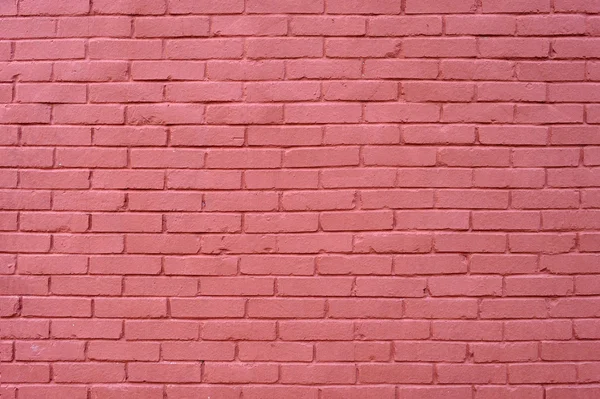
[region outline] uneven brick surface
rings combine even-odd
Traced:
[[[600,396],[600,0],[4,0],[0,4],[0,398],[4,399],[183,399],[187,398],[250,399],[592,399]]]

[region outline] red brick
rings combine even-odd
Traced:
[[[315,269],[313,257],[289,256],[265,255],[255,255],[253,256],[245,256],[240,259],[240,270],[242,274],[255,275],[312,275]]]
[[[290,25],[290,30],[293,35],[304,36],[302,35],[317,36],[363,36],[366,32],[366,22],[363,17],[353,16],[329,16],[325,17],[319,16],[299,16],[291,18]]]
[[[395,360],[401,362],[414,362],[433,361],[456,362],[463,362],[467,354],[467,346],[463,343],[437,342],[402,341],[394,342],[395,356]]]
[[[49,385],[36,385],[22,386],[18,388],[19,397],[27,399],[34,399],[42,396],[49,399],[57,399],[65,397],[76,399],[87,399],[87,388],[83,386],[53,385]]]
[[[286,342],[240,342],[238,345],[240,359],[244,361],[297,361],[308,362],[313,359],[313,346],[310,344]],[[233,351],[231,351],[233,357]]]
[[[15,43],[15,53],[14,58],[17,60],[49,60],[72,59],[83,59],[85,55],[85,41],[78,39],[64,39],[60,40],[23,40]],[[81,0],[76,1],[82,2]]]
[[[385,36],[396,35],[400,36],[417,35],[440,35],[442,32],[442,18],[439,16],[390,16],[387,15],[369,19],[368,28],[367,32],[369,36]]]
[[[91,339],[117,339],[121,337],[122,331],[122,322],[118,320],[86,319],[60,319],[56,320],[52,320],[51,329],[51,337],[62,339],[68,338]]]
[[[237,273],[237,258],[233,257],[225,257],[221,256],[217,257],[201,257],[196,256],[192,257],[166,257],[164,263],[165,274],[170,275],[232,275]],[[157,268],[160,272],[160,267]]]
[[[334,340],[352,340],[354,335],[353,323],[344,321],[318,321],[320,320],[310,321],[305,320],[301,321],[283,321],[279,322],[279,337],[285,341],[304,341],[321,340],[325,341]]]
[[[365,340],[420,340],[430,338],[430,322],[422,320],[376,320],[372,321],[356,321],[356,336]]]
[[[204,340],[250,340],[271,341],[275,339],[276,333],[276,326],[274,322],[268,321],[251,321],[246,320],[242,321],[208,321],[201,324],[201,338]]]
[[[507,369],[505,365],[495,365],[467,364],[459,365],[441,364],[436,366],[437,377],[441,383],[468,383],[491,384],[505,383],[507,379]]]
[[[68,298],[34,297],[23,297],[21,304],[21,315],[29,317],[91,317],[92,313],[92,303],[91,299],[85,298]]]
[[[53,342],[45,341],[21,341],[16,343],[15,348],[15,360],[20,361],[71,361],[84,360],[84,355],[85,343],[80,341],[57,341]]]
[[[48,383],[50,380],[50,368],[48,364],[9,363],[4,363],[0,365],[0,370],[2,374],[3,383]]]
[[[92,386],[90,390],[91,394],[91,399],[117,399],[125,396],[131,399],[162,399],[164,389],[160,386],[145,386],[133,385],[119,384],[117,385]]]
[[[198,338],[199,332],[199,323],[192,321],[176,321],[172,320],[166,321],[125,321],[125,338],[130,341],[139,340],[194,340]],[[146,354],[149,351],[141,351]]]
[[[139,362],[135,363],[129,363],[127,367],[127,376],[129,381],[136,382],[183,383],[200,382],[201,378],[201,371],[200,364],[196,363],[177,363],[173,362],[157,363],[146,363]]]
[[[449,299],[433,298],[431,299],[407,299],[405,302],[405,315],[410,318],[441,319],[473,319],[477,317],[477,303],[475,299]]]
[[[476,8],[474,0],[463,0],[457,1],[445,0],[441,1],[427,0],[423,1],[419,0],[408,0],[406,6],[406,12],[410,14],[419,14],[423,13],[426,14],[430,13],[434,14],[445,13],[467,13],[474,12]]]
[[[563,364],[559,363],[549,364],[536,364],[532,365],[524,363],[526,364],[510,364],[508,372],[510,383],[524,384],[527,383],[567,383],[576,381],[576,366],[572,364]]]
[[[502,344],[492,343],[475,343],[469,344],[469,349],[472,353],[473,359],[476,363],[503,362],[522,362],[535,361],[539,359],[538,350],[538,343],[526,342],[524,343],[506,343]]]
[[[167,313],[167,301],[163,298],[97,298],[94,302],[94,315],[98,317],[109,318],[156,318],[165,317]]]
[[[203,16],[175,17],[167,16],[169,17],[152,17],[136,18],[135,23],[135,33],[136,37],[152,38],[159,37],[200,37],[209,36],[209,19]]]
[[[178,80],[203,79],[205,75],[205,63],[196,61],[166,61],[136,61],[132,62],[131,71],[131,75],[134,80]]]
[[[125,367],[124,363],[90,362],[84,363],[53,363],[53,377],[56,382],[73,383],[113,383],[125,381],[126,376],[125,371]]]
[[[403,301],[399,299],[376,299],[361,298],[359,299],[328,299],[328,312],[329,317],[337,319],[351,319],[355,318],[364,319],[374,318],[393,319],[401,318],[403,313],[402,306]]]
[[[127,61],[105,61],[99,60],[97,61],[67,61],[54,63],[54,68],[55,80],[60,81],[85,82],[89,81],[94,82],[123,81],[127,79]]]
[[[203,299],[189,298],[172,298],[170,301],[171,312],[173,316],[179,318],[211,318],[216,317],[227,318],[234,317],[232,318],[244,317],[245,302],[240,298],[229,299],[201,298]]]
[[[233,39],[224,39],[217,38],[213,39],[181,39],[167,40],[165,46],[165,52],[168,59],[180,59],[184,60],[189,59],[209,59],[213,58],[232,59],[240,59],[243,53],[243,41],[237,38]]]
[[[220,36],[277,36],[287,34],[287,20],[282,16],[271,15],[249,16],[217,16],[212,18],[212,32]]]
[[[358,381],[362,383],[389,383],[426,384],[432,382],[433,372],[433,366],[428,364],[363,364],[358,366]]]

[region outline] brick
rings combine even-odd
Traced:
[[[195,360],[199,358],[209,360],[214,360],[229,361],[233,360],[234,356],[235,347],[233,343],[217,342],[165,342],[161,344],[161,350],[166,361],[167,360]]]
[[[368,299],[362,298],[360,299],[330,299],[328,302],[328,315],[332,318],[339,319],[362,318],[386,318],[393,319],[402,317],[402,301],[398,299]]]
[[[17,85],[16,90],[16,100],[21,103],[86,103],[86,89],[84,85],[76,84],[70,84],[66,83],[62,84],[28,84],[27,83]]]
[[[331,384],[354,383],[356,379],[355,367],[351,365],[332,365],[320,364],[307,366],[305,365],[283,365],[281,368],[281,381],[284,383],[306,383],[310,382],[316,384]]]
[[[170,61],[162,60],[160,61],[133,61],[131,67],[131,75],[134,80],[176,80],[203,79],[205,75],[205,63],[197,61]]]
[[[197,339],[199,330],[199,323],[192,321],[146,321],[125,321],[125,333],[124,335],[127,340],[191,340]],[[149,351],[142,351],[147,354]]]
[[[369,19],[368,30],[367,32],[369,36],[385,36],[433,35],[440,35],[442,32],[442,18],[439,16],[392,16],[387,15]]]
[[[217,171],[197,170],[172,170],[167,172],[166,181],[168,188],[181,189],[237,189],[241,188],[242,180],[242,173],[238,171],[225,171],[221,170]],[[191,196],[197,193],[190,193]],[[178,159],[175,155],[174,159]],[[197,162],[197,157],[195,157]]]
[[[104,318],[156,318],[165,317],[167,312],[167,301],[163,298],[97,298],[95,301],[94,316]]]
[[[422,14],[457,13],[467,13],[474,12],[476,8],[475,3],[471,0],[450,1],[446,0],[442,1],[425,0],[427,1],[408,0],[406,7],[406,13],[411,14]]]
[[[247,101],[254,102],[270,102],[293,101],[311,101],[319,99],[321,91],[320,84],[313,82],[295,82],[275,82],[271,83],[257,82],[250,82],[245,85],[245,93]]]
[[[149,15],[158,14],[163,14],[166,10],[166,4],[165,0],[153,0],[149,2],[136,1],[132,2],[120,1],[113,2],[105,0],[93,3],[92,11],[102,14],[129,14],[142,15],[151,14]]]
[[[432,248],[433,237],[429,234],[393,233],[363,233],[355,235],[354,246],[355,252],[364,253],[428,253]]]
[[[356,399],[370,395],[384,399],[391,399],[395,397],[395,391],[394,387],[364,386],[354,386],[350,387],[323,387],[320,391],[323,399]]]
[[[316,345],[316,354],[317,360],[324,361],[363,361],[368,359],[371,360],[388,360],[390,355],[390,345],[387,343],[371,343],[365,342],[357,343],[335,342],[323,342]]]
[[[89,81],[94,82],[123,81],[127,79],[127,61],[107,61],[99,60],[97,61],[68,61],[54,63],[54,68],[55,80],[60,81],[85,82]]]
[[[556,253],[570,252],[575,246],[575,234],[529,234],[523,233],[521,234],[515,233],[509,235],[509,248],[511,252],[519,253],[526,252],[537,252],[553,254]]]
[[[311,361],[313,357],[313,349],[312,345],[303,343],[283,342],[276,343],[264,342],[242,342],[238,344],[240,359],[246,361],[300,361],[304,362]],[[232,355],[233,358],[233,350]]]
[[[127,121],[131,124],[138,125],[143,125],[147,124],[156,125],[185,124],[193,124],[204,123],[205,114],[205,109],[204,105],[192,104],[178,104],[169,103],[165,104],[144,104],[128,106],[126,112]]]
[[[261,16],[217,16],[212,18],[212,32],[220,36],[273,36],[286,35],[288,31],[287,20],[281,16],[259,15]]]
[[[49,337],[50,323],[48,320],[39,320],[7,319],[3,321],[3,327],[0,331],[0,338],[5,339],[40,339]]]
[[[364,117],[367,122],[385,123],[394,122],[438,122],[440,119],[440,109],[439,105],[435,104],[405,103],[384,103],[380,104],[367,104],[365,108],[365,113]]]
[[[78,146],[91,145],[91,128],[72,126],[27,126],[22,128],[21,142],[25,145],[35,146],[40,145]]]
[[[42,385],[32,385],[28,386],[19,387],[19,395],[24,398],[28,398],[32,399],[40,396],[41,395],[45,397],[58,399],[58,398],[67,396],[76,399],[83,399],[87,398],[87,389],[83,386],[76,386],[58,385],[54,386]]]
[[[522,362],[535,361],[539,359],[538,350],[538,345],[535,343],[526,342],[524,343],[507,343],[503,344],[489,343],[474,343],[469,345],[470,350],[476,363],[503,362]]]
[[[165,50],[167,59],[184,60],[190,59],[201,60],[213,58],[233,59],[237,59],[241,58],[243,51],[243,42],[239,39],[175,39],[173,40],[167,40]]]
[[[290,30],[292,34],[300,36],[304,35],[315,36],[363,36],[366,32],[366,22],[363,17],[351,16],[341,16],[343,17],[333,16],[324,17],[316,16],[299,16],[291,19],[290,24]]]
[[[440,63],[441,74],[444,79],[457,80],[500,80],[504,81],[513,79],[514,71],[514,63],[510,61],[498,60],[445,60]]]
[[[576,379],[576,367],[572,364],[567,364],[555,363],[553,364],[536,364],[532,366],[528,364],[513,364],[509,365],[509,382],[514,383],[535,383],[539,382],[550,383],[565,383],[574,382]]]
[[[125,365],[121,363],[93,362],[88,362],[83,364],[79,363],[53,363],[53,377],[56,382],[73,383],[112,383],[125,381]]]
[[[54,294],[63,295],[104,295],[109,296],[116,295],[120,295],[122,290],[122,282],[120,277],[109,277],[68,276],[53,276],[51,279],[51,289]]]
[[[271,145],[275,145],[285,147],[312,145],[320,144],[322,136],[322,128],[318,126],[311,127],[307,126],[251,126],[247,128],[248,140],[248,144],[252,146]]]
[[[242,85],[237,83],[215,82],[205,82],[195,83],[181,82],[179,83],[169,83],[165,85],[165,100],[176,102],[216,102],[239,101],[242,99]]]
[[[200,382],[201,378],[201,371],[200,364],[196,363],[177,363],[173,362],[163,363],[145,363],[140,362],[128,364],[127,369],[128,380],[134,382],[185,383]]]
[[[50,123],[50,109],[48,105],[36,104],[5,104],[0,110],[0,122],[4,124],[19,123]]]
[[[86,298],[63,298],[29,297],[23,297],[21,304],[21,315],[31,317],[91,317],[92,312],[91,305],[91,300]],[[66,360],[83,360],[81,359],[63,359]]]
[[[505,339],[509,341],[551,340],[569,340],[572,336],[572,326],[571,321],[567,320],[520,320],[518,321],[507,321],[505,325]]]
[[[253,256],[245,256],[240,259],[240,270],[242,274],[255,275],[312,275],[315,269],[313,257],[292,256],[262,255],[255,255]]]
[[[489,319],[498,319],[527,318],[531,319],[540,318],[546,318],[548,313],[544,299],[527,299],[484,299],[480,306],[480,314],[482,318]]]
[[[234,81],[251,81],[274,80],[280,80],[284,77],[285,69],[283,61],[277,60],[247,60],[235,61],[209,60],[206,67],[208,77],[213,80]]]
[[[446,34],[455,35],[513,35],[516,30],[516,22],[514,17],[497,15],[467,16],[458,15],[454,16],[447,16],[445,20],[446,22]]]
[[[432,380],[433,369],[431,365],[425,364],[364,364],[358,366],[358,381],[364,383],[379,383],[386,382],[415,384],[420,383],[430,383]]]
[[[125,110],[121,105],[105,104],[78,104],[74,105],[67,104],[54,106],[53,113],[55,123],[71,125],[84,124],[84,125],[103,124],[111,124],[115,125],[124,123],[125,119]]]
[[[15,50],[15,54],[14,58],[17,60],[49,60],[72,59],[83,59],[85,55],[85,41],[76,39],[63,39],[61,40],[24,40],[16,43]]]
[[[206,118],[207,124],[228,124],[235,125],[258,124],[277,124],[283,121],[284,114],[282,105],[270,104],[258,104],[244,105],[237,104],[233,105],[208,105]]]
[[[122,322],[118,320],[86,319],[58,319],[52,321],[51,330],[51,337],[63,339],[66,338],[93,339],[117,339],[121,337],[122,331]]]
[[[354,335],[353,330],[353,326],[351,322],[341,321],[283,321],[279,322],[279,337],[285,341],[304,341],[321,340],[325,341],[334,340],[352,340]]]
[[[43,341],[22,341],[15,344],[15,360],[20,361],[71,361],[84,360],[84,349],[85,345],[83,342],[71,341],[45,342]]]
[[[278,380],[279,374],[279,370],[277,364],[238,364],[216,363],[208,363],[204,369],[204,381],[211,383],[272,383]]]
[[[193,16],[186,17],[181,16],[177,17],[154,17],[136,18],[135,23],[135,33],[136,37],[152,38],[159,37],[204,37],[209,35],[209,19],[205,17]]]
[[[280,296],[331,296],[349,296],[352,288],[353,279],[349,278],[324,277],[319,279],[315,279],[310,277],[281,277],[277,279],[277,291]]]
[[[528,4],[521,4],[520,2],[512,0],[501,0],[503,1],[485,0],[482,5],[482,9],[484,13],[533,13],[550,12],[551,8],[551,3],[547,0],[537,0],[533,1]]]
[[[10,363],[5,363],[0,366],[3,377],[3,383],[48,383],[50,379],[50,369],[48,364]]]
[[[462,256],[449,254],[439,255],[399,255],[394,257],[394,274],[401,275],[417,275],[421,274],[425,275],[444,274],[452,274],[465,272],[467,268],[467,260]]]
[[[251,340],[270,341],[275,339],[276,333],[275,323],[270,321],[208,321],[201,324],[201,339],[206,340]]]
[[[200,249],[200,238],[192,234],[167,235],[157,234],[130,234],[126,237],[127,243],[127,249],[128,253],[152,254],[196,254]]]
[[[477,317],[477,303],[475,299],[444,299],[436,298],[434,299],[407,299],[405,302],[405,316],[412,318],[441,319],[472,319]]]
[[[437,77],[439,69],[439,64],[434,61],[419,60],[377,59],[369,59],[365,61],[365,78],[402,79],[431,79]]]
[[[483,365],[479,364],[471,365],[455,365],[444,364],[436,366],[439,381],[443,383],[478,383],[482,384],[505,383],[507,379],[507,369],[505,365]]]
[[[396,126],[390,125],[368,126],[359,126],[330,125],[326,126],[323,140],[324,144],[334,145],[341,144],[397,144],[400,140],[400,130]]]
[[[116,385],[94,386],[90,389],[92,399],[116,399],[123,396],[126,396],[133,399],[160,399],[163,395],[163,388],[159,386],[143,386],[133,385],[120,384]]]
[[[185,298],[174,298],[170,300],[171,312],[174,317],[181,318],[211,318],[215,317],[232,318],[243,317],[245,302],[241,299],[227,299],[213,298],[207,299]]]
[[[210,1],[202,0],[203,1],[179,0],[169,1],[170,8],[170,12],[174,14],[192,14],[196,13],[219,14],[230,14],[241,13],[244,8],[244,3],[240,0],[226,0],[216,4]]]
[[[377,321],[356,321],[356,333],[359,338],[366,340],[422,340],[430,337],[430,322],[422,320],[381,320]]]
[[[468,340],[471,341],[497,341],[502,339],[502,323],[494,321],[432,321],[432,337],[437,340],[460,341]]]

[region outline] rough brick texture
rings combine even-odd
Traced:
[[[600,397],[600,0],[1,0],[0,5],[0,393],[1,399],[208,399],[434,399],[588,399]]]

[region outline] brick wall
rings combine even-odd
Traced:
[[[0,9],[0,398],[4,399],[200,399],[363,399],[588,399],[600,397],[600,20],[600,0],[21,0],[2,0]]]

